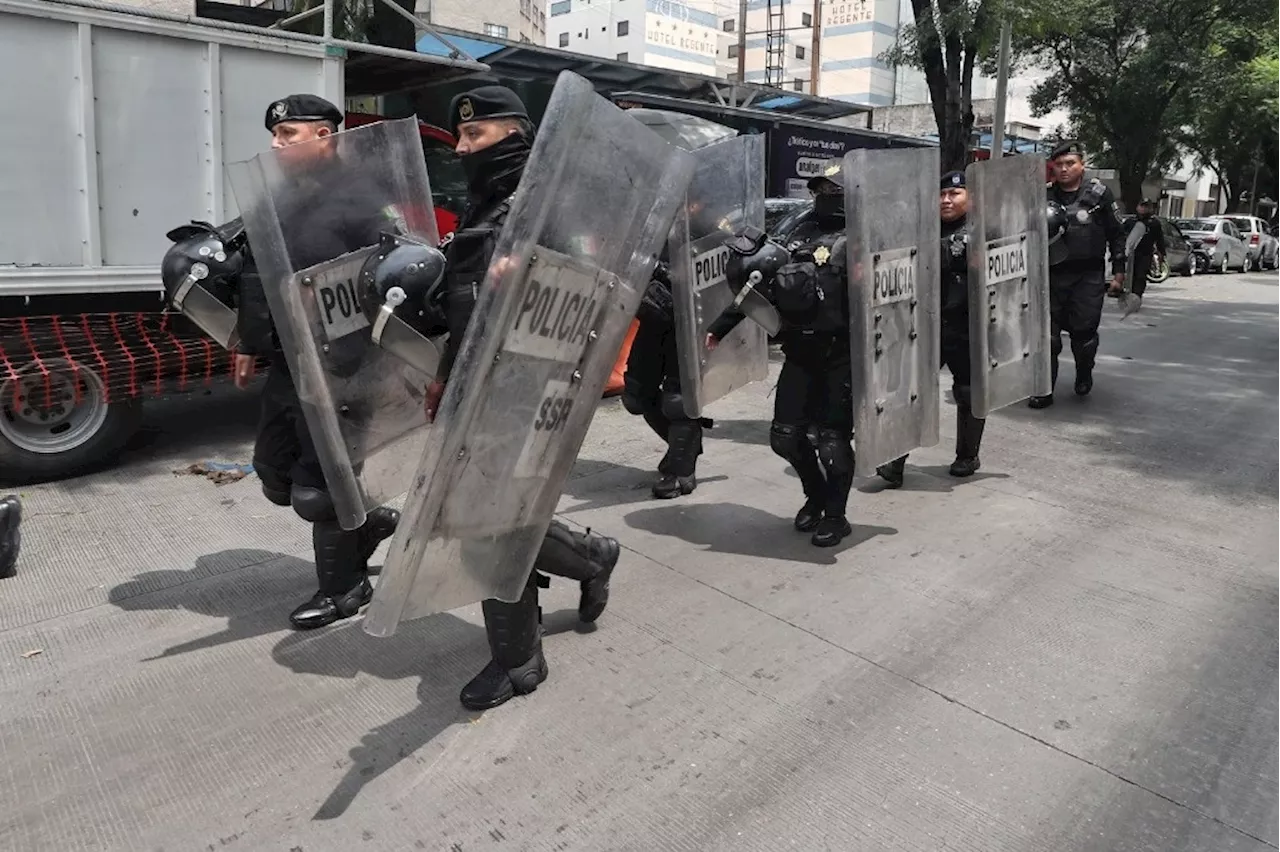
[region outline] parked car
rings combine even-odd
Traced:
[[[1225,273],[1234,267],[1244,272],[1248,265],[1248,253],[1245,242],[1241,240],[1240,234],[1233,223],[1225,219],[1211,218],[1177,219],[1173,222],[1195,246],[1203,247],[1209,257],[1209,269]]]
[[[1236,227],[1246,245],[1248,253],[1248,267],[1256,272],[1262,269],[1276,269],[1280,260],[1277,256],[1280,243],[1275,236],[1271,234],[1266,223],[1258,217],[1245,215],[1221,215],[1210,218],[1228,220]]]
[[[1164,236],[1166,255],[1164,264],[1154,264],[1148,275],[1148,282],[1158,282],[1166,280],[1172,272],[1187,276],[1191,276],[1203,271],[1207,267],[1208,257],[1203,251],[1195,248],[1192,243],[1172,221],[1163,218],[1156,217]],[[1136,219],[1133,215],[1126,215],[1121,220],[1127,234]],[[1202,257],[1197,257],[1198,252]]]
[[[789,219],[799,211],[807,210],[812,204],[811,199],[774,197],[765,198],[765,229],[768,234],[774,235],[778,225]]]

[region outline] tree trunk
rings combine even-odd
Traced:
[[[1143,186],[1147,173],[1147,168],[1128,166],[1117,169],[1121,190],[1121,201],[1125,213],[1135,213],[1143,195]]]

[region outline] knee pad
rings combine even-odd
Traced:
[[[325,490],[294,485],[291,490],[291,504],[296,513],[305,520],[316,523],[336,520],[336,511],[329,493]]]
[[[667,417],[670,421],[675,421],[687,419],[687,415],[684,409],[683,402],[683,396],[679,393],[674,393],[664,392],[661,397],[660,409],[663,415]]]
[[[623,379],[624,385],[621,397],[624,408],[629,413],[635,415],[643,415],[652,405],[652,396],[646,392],[644,385],[639,381],[633,378],[630,373],[625,373]]]
[[[955,401],[958,407],[964,408],[968,409],[972,407],[972,390],[970,385],[965,385],[953,384],[952,390]]]
[[[770,448],[779,456],[785,460],[794,463],[796,458],[813,452],[813,447],[809,440],[806,426],[779,423],[775,421],[771,426],[770,435]]]
[[[817,449],[820,460],[829,471],[845,474],[852,473],[854,460],[851,434],[847,431],[824,428],[819,428],[817,435]]]
[[[281,506],[291,506],[291,483],[287,476],[282,475],[278,470],[255,463],[254,468],[259,477],[264,495],[272,503]]]
[[[1099,336],[1095,333],[1087,338],[1081,339],[1073,336],[1071,341],[1073,351],[1082,355],[1096,355],[1100,342]]]

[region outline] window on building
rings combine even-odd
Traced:
[[[736,31],[736,21],[733,19],[725,19],[722,24],[722,31],[731,33]]]
[[[629,21],[620,21],[617,25],[617,37],[624,37],[629,35]]]
[[[508,36],[508,27],[504,25],[500,25],[489,23],[485,23],[483,28],[485,35],[506,39]]]
[[[558,42],[558,46],[562,48],[569,46],[569,35],[567,32],[559,34]]]
[[[739,57],[739,45],[733,44],[728,46],[727,51],[727,58],[733,59]]]
[[[800,45],[795,45],[795,58],[800,59],[804,59],[806,55],[805,47]]]
[[[557,2],[552,2],[550,6],[550,14],[553,17],[571,12],[571,0],[557,0]]]
[[[812,15],[809,13],[802,13],[802,27],[812,27],[813,22],[812,19]]]
[[[629,57],[628,52],[619,52],[616,57],[617,61],[625,62],[629,61]]]
[[[796,77],[793,81],[793,89],[796,91],[804,91],[805,80]]]

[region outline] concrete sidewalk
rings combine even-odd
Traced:
[[[718,405],[694,496],[660,504],[647,495],[660,443],[613,402],[601,408],[560,508],[566,520],[617,536],[626,547],[609,609],[594,632],[577,634],[576,590],[561,581],[543,596],[551,677],[535,694],[483,715],[462,711],[456,692],[488,659],[477,607],[411,623],[390,640],[371,639],[353,622],[306,635],[288,630],[286,614],[313,591],[307,526],[262,498],[255,478],[224,486],[171,472],[196,460],[248,461],[254,400],[222,393],[178,406],[113,471],[29,490],[20,575],[0,585],[0,850],[77,850],[723,850],[1046,850],[1260,850],[1277,849],[1277,280],[1264,274],[1205,277],[1150,287],[1144,310],[1122,324],[1109,303],[1094,394],[1074,399],[1067,355],[1057,406],[1039,413],[1018,405],[990,420],[977,477],[947,477],[955,409],[944,403],[943,443],[912,455],[903,491],[860,479],[850,504],[856,533],[837,551],[815,550],[789,524],[800,502],[798,480],[768,448],[772,382],[747,389]]]

